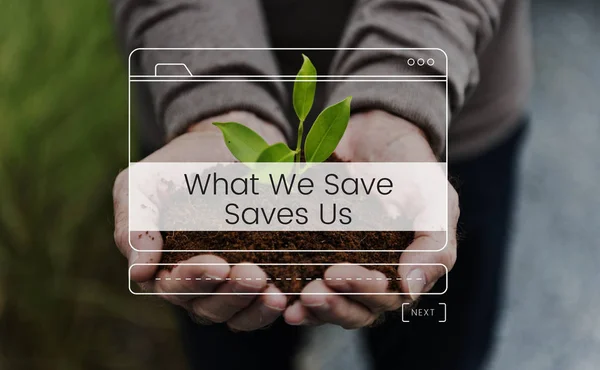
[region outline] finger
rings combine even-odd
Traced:
[[[318,319],[322,321],[338,325],[346,329],[355,329],[370,325],[377,319],[378,315],[374,314],[366,307],[359,303],[337,294],[321,280],[309,283],[304,289],[301,298],[302,305],[306,308]]]
[[[414,241],[408,246],[407,250],[413,250],[434,251],[436,252],[417,252],[403,253],[400,259],[399,274],[402,278],[401,286],[403,291],[409,293],[413,300],[417,299],[421,293],[429,291],[439,279],[452,269],[456,261],[457,255],[457,225],[460,214],[458,195],[453,187],[448,184],[448,228],[446,232],[442,231],[434,232],[416,232]],[[433,265],[423,265],[417,266],[408,264],[420,264],[435,264]]]
[[[225,282],[230,272],[230,268],[226,261],[219,257],[212,255],[199,255],[191,258],[175,266],[171,271],[165,270],[161,270],[155,279],[156,283],[155,288],[164,298],[173,303],[179,304],[201,296],[204,294],[212,292],[221,284]],[[184,293],[185,295],[177,295],[177,293]],[[189,293],[199,293],[196,295]]]
[[[161,250],[163,245],[163,241],[160,232],[129,232],[128,193],[128,170],[124,170],[118,175],[113,188],[113,194],[115,225],[114,238],[116,245],[123,255],[128,258],[128,263],[130,267],[130,277],[133,281],[140,282],[145,282],[152,278],[156,272],[157,265],[147,265],[160,262],[161,255],[160,252],[149,252]]]
[[[341,264],[332,266],[326,270],[324,277],[325,284],[330,288],[338,292],[347,293],[368,293],[364,295],[356,295],[348,296],[349,299],[359,302],[370,309],[374,313],[378,314],[387,311],[397,310],[402,304],[403,300],[399,295],[392,293],[384,295],[374,294],[375,293],[384,293],[388,292],[389,281],[385,274],[375,270],[369,270],[362,266],[347,264]]]
[[[227,321],[227,325],[232,329],[240,331],[249,331],[259,329],[273,323],[282,313],[286,309],[287,300],[286,296],[277,288],[273,285],[269,285],[262,295],[253,302],[249,307],[234,315],[231,319]]]
[[[440,278],[441,278],[453,267],[456,260],[456,236],[455,232],[448,232],[448,242],[445,248],[441,249],[446,242],[446,232],[416,232],[414,240],[407,249],[420,250],[424,251],[429,250],[437,252],[420,252],[402,253],[398,272],[402,279],[401,284],[402,291],[409,294],[413,300],[417,299],[421,294],[430,290]]]
[[[309,309],[303,306],[301,301],[297,299],[293,304],[286,308],[284,314],[284,318],[286,322],[290,325],[299,326],[301,325],[306,326],[316,326],[324,324],[310,313]]]
[[[196,299],[192,303],[192,309],[195,314],[217,323],[225,322],[230,319],[238,312],[250,305],[257,295],[250,293],[260,293],[266,286],[266,275],[263,270],[253,264],[243,264],[232,267],[228,279],[215,292],[220,294]]]

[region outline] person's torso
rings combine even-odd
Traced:
[[[529,21],[529,2],[524,0],[507,0],[504,7],[499,28],[494,38],[479,54],[479,83],[470,95],[461,110],[453,116],[449,131],[449,149],[451,157],[459,158],[474,155],[488,148],[509,135],[518,123],[526,108],[532,77],[532,60]],[[271,46],[277,48],[338,48],[355,3],[353,0],[286,0],[262,0],[271,41]],[[281,51],[276,53],[282,69],[282,74],[295,74],[294,53]],[[313,61],[319,70],[330,72],[330,64],[335,51],[314,53]],[[452,72],[452,55],[448,55],[450,76]],[[427,47],[444,49],[444,45],[421,45]]]

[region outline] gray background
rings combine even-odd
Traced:
[[[533,8],[537,78],[532,105],[533,126],[523,160],[520,201],[514,238],[514,247],[510,261],[506,310],[499,332],[499,342],[490,367],[494,370],[507,369],[600,369],[600,211],[599,179],[600,174],[600,4],[594,0],[572,1],[535,1]]]
[[[489,366],[490,370],[513,369],[544,370],[575,370],[600,369],[600,211],[600,196],[597,191],[600,180],[600,6],[596,0],[545,1],[533,1],[533,13],[536,63],[536,81],[532,103],[532,125],[522,163],[519,200],[510,261],[505,310],[497,333],[498,341]],[[314,329],[308,339],[310,345],[299,358],[300,369],[368,369],[362,352],[358,332],[347,332],[331,326]]]

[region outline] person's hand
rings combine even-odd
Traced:
[[[188,310],[199,323],[225,323],[233,329],[243,331],[255,330],[270,324],[278,318],[286,307],[287,299],[280,291],[271,284],[267,284],[265,272],[256,265],[246,264],[231,267],[222,259],[213,255],[199,255],[179,264],[170,271],[165,270],[157,271],[157,266],[140,264],[160,262],[161,252],[138,252],[129,246],[128,213],[128,177],[126,169],[117,176],[113,191],[115,219],[115,242],[122,254],[127,257],[130,266],[137,264],[131,270],[131,279],[139,284],[144,290],[160,293],[163,298]],[[243,112],[234,112],[205,120],[191,127],[188,132],[174,139],[162,148],[143,160],[150,162],[225,162],[235,160],[225,145],[222,134],[212,123],[232,121],[240,122],[256,131],[269,143],[285,142],[285,138],[278,128],[259,119],[252,114]],[[149,250],[161,250],[164,244],[160,232],[138,233],[137,237],[131,236],[131,242],[134,248],[140,251]],[[172,295],[183,292],[205,293],[216,292],[233,294],[221,295]],[[269,295],[235,294],[260,292],[274,293]],[[189,265],[194,263],[218,263],[223,265]]]
[[[401,265],[398,270],[398,274],[401,279],[401,291],[410,295],[338,295],[322,293],[383,293],[387,291],[389,282],[381,272],[367,269],[357,265],[334,265],[325,272],[324,279],[312,281],[304,289],[300,299],[285,310],[284,317],[286,322],[292,325],[318,325],[324,323],[332,323],[348,329],[358,328],[371,325],[383,312],[398,310],[403,303],[415,301],[420,294],[429,291],[439,279],[446,274],[446,269],[438,265]],[[381,111],[372,111],[352,116],[347,130],[335,153],[342,159],[357,162],[437,162],[436,158],[423,132],[413,124],[403,119]],[[401,253],[400,264],[431,263],[441,263],[450,270],[455,263],[457,243],[456,236],[456,227],[459,215],[458,196],[455,190],[448,183],[448,218],[449,222],[448,243],[444,249],[436,253],[421,252]],[[419,250],[438,250],[445,246],[446,232],[416,232],[414,242],[406,249]],[[352,278],[361,275],[361,281]]]

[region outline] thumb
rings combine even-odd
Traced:
[[[414,241],[402,254],[400,258],[400,265],[398,271],[401,281],[401,288],[403,292],[409,293],[413,300],[417,299],[421,294],[430,291],[438,280],[446,275],[451,270],[455,263],[456,259],[456,234],[452,231],[438,231],[434,232],[416,232]]]

